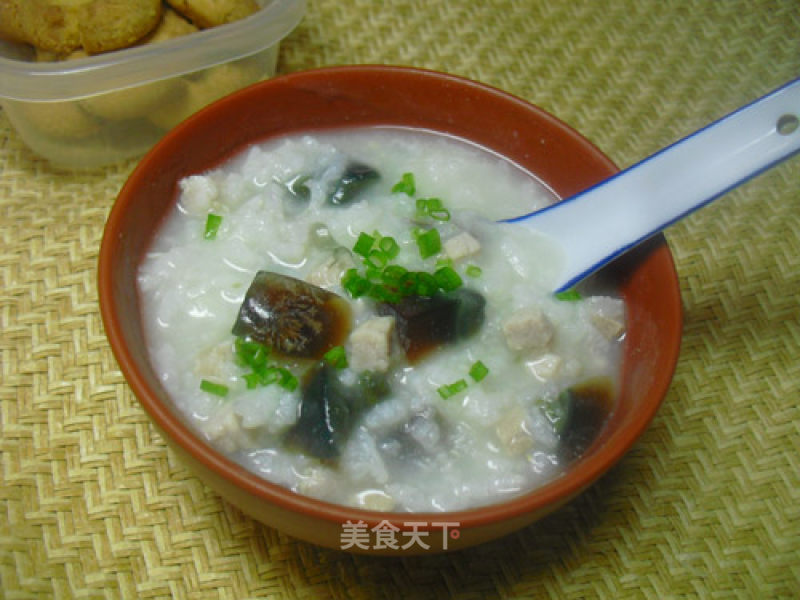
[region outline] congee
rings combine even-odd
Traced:
[[[485,149],[439,134],[393,128],[363,128],[288,137],[256,145],[216,169],[184,178],[175,208],[161,226],[139,270],[138,283],[153,366],[178,409],[204,439],[246,468],[298,493],[336,503],[383,511],[454,511],[502,501],[553,480],[592,443],[613,409],[625,326],[623,301],[610,290],[552,293],[549,282],[560,265],[557,249],[518,226],[497,222],[550,204],[557,197],[530,173]]]

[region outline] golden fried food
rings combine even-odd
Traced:
[[[212,27],[232,22],[246,17],[258,11],[260,7],[254,0],[165,0],[169,5],[182,14],[200,28]]]
[[[153,30],[160,21],[162,9],[161,0],[0,0],[0,34],[9,39],[26,42],[39,49],[65,55],[82,48],[91,54],[127,47],[135,43]]]
[[[81,101],[81,106],[94,115],[111,120],[121,120],[148,116],[182,93],[184,83],[176,78],[171,78],[88,98]],[[158,27],[140,43],[154,43],[179,37],[198,31],[196,27],[170,8],[166,6]]]
[[[0,31],[8,38],[29,43],[38,48],[62,54],[68,53],[80,47],[80,9],[91,0],[62,0],[58,2],[54,0],[0,0]]]
[[[19,103],[19,113],[36,129],[56,138],[78,139],[85,138],[94,134],[100,130],[100,124],[82,109],[77,102],[33,102],[31,103]]]
[[[162,12],[162,0],[94,0],[82,6],[80,27],[82,47],[91,54],[128,47],[136,43],[155,29],[161,20]]]
[[[261,71],[250,61],[246,59],[237,62],[219,65],[205,71],[196,79],[186,78],[182,80],[184,86],[183,92],[172,96],[170,101],[163,104],[149,118],[151,122],[160,127],[168,129],[217,99],[255,82],[261,77]]]
[[[193,33],[199,30],[198,27],[193,24],[166,4],[163,11],[161,20],[157,27],[147,36],[139,42],[144,44],[165,41]]]

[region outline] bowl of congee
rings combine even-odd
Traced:
[[[621,459],[649,424],[667,392],[678,356],[681,326],[680,296],[672,257],[659,235],[563,293],[554,293],[555,249],[508,220],[582,191],[617,172],[611,161],[578,133],[548,113],[503,91],[455,76],[405,67],[347,66],[298,72],[260,83],[218,101],[177,126],[142,159],[119,194],[107,222],[99,259],[99,303],[110,344],[129,386],[173,450],[221,497],[261,522],[308,542],[355,553],[412,554],[460,549],[506,535],[544,517],[578,495]]]

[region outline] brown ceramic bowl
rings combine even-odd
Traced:
[[[547,485],[512,500],[472,510],[440,514],[379,513],[330,504],[296,494],[244,470],[203,441],[176,412],[148,362],[136,284],[137,267],[157,227],[176,200],[179,179],[214,167],[251,144],[285,134],[346,126],[389,125],[433,130],[465,138],[493,150],[535,173],[562,197],[570,196],[613,174],[617,168],[597,148],[559,120],[526,102],[484,85],[445,74],[399,67],[355,66],[308,71],[272,79],[231,95],[203,110],[170,132],[138,165],[119,195],[108,220],[100,252],[99,269],[100,306],[109,342],[129,385],[169,444],[208,485],[245,513],[292,536],[323,546],[341,548],[348,521],[374,528],[385,520],[399,529],[398,537],[416,528],[429,534],[424,538],[429,550],[416,543],[405,551],[419,553],[463,548],[505,535],[543,517],[583,491],[617,462],[646,429],[666,394],[677,361],[681,334],[681,309],[677,278],[670,252],[661,236],[634,250],[612,265],[611,276],[618,278],[627,307],[628,319],[620,397],[607,425],[587,453],[571,465],[566,474]],[[350,551],[386,552],[366,543],[368,550],[352,546]]]

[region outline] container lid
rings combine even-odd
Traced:
[[[55,62],[33,62],[25,57],[25,46],[0,41],[0,98],[25,101],[55,101],[74,100],[185,74],[257,53],[278,43],[301,21],[305,8],[305,0],[268,0],[258,12],[242,20],[166,41],[138,46],[85,58]]]

